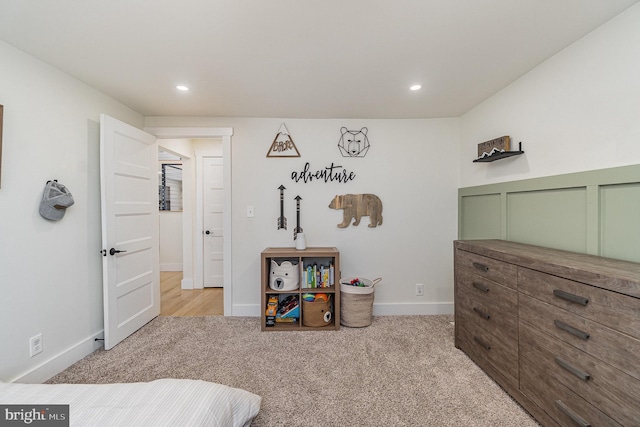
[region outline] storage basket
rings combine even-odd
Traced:
[[[302,302],[302,322],[304,326],[315,327],[320,327],[328,325],[332,323],[331,302],[322,300],[314,301],[307,301],[303,299]]]
[[[340,321],[341,325],[349,327],[365,327],[371,325],[374,297],[374,286],[382,280],[381,277],[373,280],[362,278],[358,279],[366,285],[361,287],[348,284],[355,278],[345,278],[340,281],[341,298]]]

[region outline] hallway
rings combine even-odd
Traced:
[[[181,289],[182,271],[167,271],[165,272],[160,272],[161,302],[161,311],[160,316],[208,316],[223,315],[223,288],[212,288],[185,290]]]

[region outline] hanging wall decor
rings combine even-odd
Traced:
[[[282,184],[281,186],[277,188],[280,190],[280,215],[277,220],[277,229],[287,229],[287,220],[285,216],[284,215],[284,190],[286,189]]]
[[[299,195],[295,197],[296,203],[296,226],[294,230],[294,240],[296,240],[298,233],[302,233],[303,231],[302,227],[300,225],[300,200],[303,200],[302,199]]]
[[[57,182],[57,180],[51,180],[46,182],[45,188],[39,206],[39,212],[42,217],[49,220],[56,221],[61,220],[64,216],[66,212],[66,209],[74,204],[74,199],[67,187]]]
[[[383,220],[382,213],[382,203],[378,196],[371,194],[347,194],[343,195],[336,195],[329,205],[330,209],[343,210],[343,222],[337,225],[341,229],[349,226],[352,219],[354,219],[353,226],[359,225],[360,221],[363,216],[370,216],[370,221],[369,228],[374,228],[382,224]]]
[[[283,122],[271,145],[268,152],[266,157],[300,157],[300,154],[297,148],[284,123]]]
[[[367,134],[368,130],[365,126],[359,130],[349,130],[345,127],[340,128],[341,136],[338,145],[340,151],[343,157],[365,157],[370,147],[370,146]]]
[[[301,181],[305,183],[311,182],[315,180],[318,181],[324,181],[325,183],[337,181],[343,184],[355,179],[356,175],[354,172],[349,172],[341,166],[333,163],[329,166],[327,166],[323,169],[312,171],[309,162],[306,162],[304,168],[300,171],[293,171],[291,174],[291,179],[297,183]]]

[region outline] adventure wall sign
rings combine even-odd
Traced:
[[[355,179],[356,175],[355,172],[349,172],[341,166],[332,164],[324,168],[315,171],[311,170],[310,162],[307,162],[301,171],[293,171],[291,174],[291,179],[297,183],[301,181],[305,183],[311,182],[314,180],[318,181],[346,183]]]

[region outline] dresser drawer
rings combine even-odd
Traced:
[[[467,270],[460,270],[457,274],[456,278],[457,284],[457,292],[462,296],[466,295],[470,298],[481,303],[486,306],[491,306],[493,309],[509,315],[517,315],[517,306],[518,296],[517,291],[474,273],[472,273]]]
[[[563,385],[546,374],[543,367],[523,356],[520,360],[520,388],[524,394],[541,407],[545,408],[548,413],[563,426],[571,427],[582,426],[593,426],[620,427],[621,425],[587,402]]]
[[[640,365],[638,357],[640,353],[640,340],[614,330],[588,319],[574,314],[568,311],[520,293],[518,305],[520,320],[526,322],[548,334],[553,336],[611,365],[640,380]]]
[[[518,378],[517,346],[515,349],[512,344],[507,344],[502,340],[496,338],[473,319],[471,320],[465,316],[455,318],[459,322],[458,329],[460,340],[464,344],[462,348],[470,348],[478,357],[491,364],[494,368],[500,372],[510,381],[517,384]]]
[[[521,292],[571,312],[595,321],[611,328],[628,334],[636,338],[640,338],[640,299],[616,293],[526,268],[518,267],[518,290]]]
[[[456,269],[462,269],[476,274],[487,279],[497,282],[511,288],[516,289],[517,271],[517,267],[512,264],[464,251],[458,249],[456,252]]]
[[[640,425],[640,407],[637,400],[640,395],[640,381],[585,353],[559,340],[540,331],[524,322],[520,322],[519,334],[520,338],[519,347],[520,357],[535,361],[540,364],[540,371],[556,379],[566,387],[621,424],[627,426],[633,426]]]
[[[488,293],[473,286],[471,282],[464,280],[458,282],[456,290],[456,318],[464,317],[466,322],[473,322],[517,352],[518,331],[517,314],[517,292],[492,282],[487,287]]]

